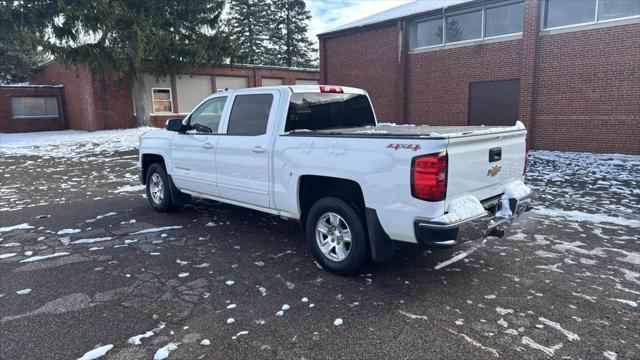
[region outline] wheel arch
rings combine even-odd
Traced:
[[[145,153],[141,155],[141,174],[140,179],[142,184],[146,186],[146,180],[147,172],[150,166],[155,163],[159,163],[163,165],[168,175],[169,171],[164,155],[155,153]]]
[[[345,178],[316,175],[302,175],[298,181],[298,201],[300,220],[304,229],[309,210],[316,201],[323,197],[330,196],[339,198],[346,201],[354,206],[359,213],[367,233],[368,243],[368,250],[373,260],[380,262],[385,262],[392,258],[395,252],[395,244],[382,227],[375,209],[367,207],[362,186],[357,181]]]

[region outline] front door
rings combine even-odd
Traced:
[[[278,92],[272,91],[265,91],[264,93],[235,95],[233,105],[231,109],[225,135],[221,136],[216,153],[217,182],[221,197],[247,204],[263,207],[269,207],[269,169],[271,129],[269,125],[275,123],[276,111],[276,103],[278,99]]]
[[[216,183],[215,151],[219,138],[220,121],[224,112],[227,96],[213,98],[202,104],[187,119],[187,132],[178,134],[173,137],[171,146],[172,162],[172,177],[177,187],[181,189],[213,196],[219,195]]]
[[[469,125],[502,126],[513,126],[518,119],[519,113],[519,91],[520,87],[519,80],[508,80],[504,81],[492,81],[471,83],[469,89]]]

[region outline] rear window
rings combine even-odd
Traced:
[[[285,133],[295,130],[321,130],[370,126],[375,126],[375,120],[371,105],[368,98],[364,95],[358,94],[328,93],[295,93],[291,97],[285,129]]]

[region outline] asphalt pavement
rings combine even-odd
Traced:
[[[453,251],[432,251],[416,246],[402,246],[394,260],[384,265],[369,264],[359,276],[338,277],[324,271],[312,260],[297,222],[217,202],[198,200],[177,213],[159,214],[151,209],[137,180],[136,152],[124,152],[76,158],[3,155],[0,172],[0,359],[76,359],[95,348],[107,346],[106,359],[151,359],[164,353],[171,359],[245,359],[270,358],[293,359],[547,359],[640,359],[640,324],[637,304],[640,300],[640,203],[638,158],[585,158],[559,157],[547,152],[532,159],[530,180],[537,192],[536,211],[526,214],[505,238],[492,237],[468,258],[437,271],[433,266],[451,257]],[[575,163],[600,163],[584,173]],[[606,163],[609,173],[597,170]]]

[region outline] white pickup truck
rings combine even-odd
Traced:
[[[246,89],[213,94],[201,102],[186,118],[167,121],[166,129],[147,132],[140,139],[141,182],[146,185],[148,200],[153,208],[162,212],[179,207],[192,196],[211,199],[298,220],[303,224],[310,249],[318,262],[328,271],[344,275],[356,272],[368,257],[382,262],[393,255],[395,242],[421,243],[433,247],[450,247],[459,242],[502,234],[521,213],[530,209],[531,190],[523,182],[527,164],[525,127],[519,122],[514,127],[442,127],[378,124],[367,93],[357,88],[330,86],[277,86]]]

